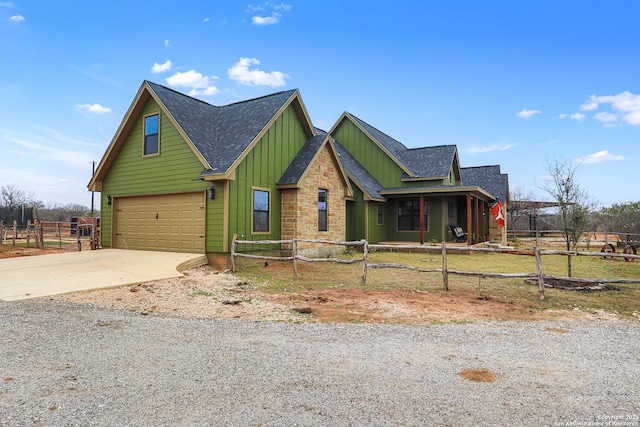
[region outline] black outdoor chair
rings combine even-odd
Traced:
[[[449,226],[454,236],[456,242],[460,243],[461,242],[466,242],[468,239],[468,233],[464,232],[464,231],[461,226],[453,224]]]

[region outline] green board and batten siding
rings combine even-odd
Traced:
[[[139,195],[164,194],[197,191],[205,191],[212,186],[198,179],[203,169],[203,165],[175,127],[153,99],[149,99],[104,179],[102,190],[102,206],[106,208],[101,214],[102,230],[102,245],[111,246],[113,219],[112,212],[106,200],[109,194],[112,198]],[[224,186],[220,183],[215,183],[216,200],[207,200],[206,231],[206,252],[222,252]],[[143,130],[143,116],[160,112],[160,154],[156,156],[142,157]]]
[[[266,240],[281,239],[281,198],[280,191],[276,189],[276,184],[306,141],[307,137],[294,109],[290,104],[283,112],[236,168],[234,180],[230,181],[229,188],[229,238],[231,239],[234,233],[239,235],[242,239],[255,240]],[[270,228],[269,233],[252,234],[252,189],[255,187],[270,189]]]
[[[349,120],[343,120],[339,127],[333,132],[332,136],[345,147],[346,150],[381,184],[386,188],[391,188],[403,186],[401,179],[403,170],[357,126]]]

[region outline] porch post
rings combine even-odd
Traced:
[[[471,195],[468,194],[466,197],[467,205],[467,222],[466,226],[467,230],[467,245],[469,246],[471,245],[472,227],[472,215],[471,211],[472,207],[471,202]]]
[[[424,220],[424,196],[420,196],[420,202],[419,200],[420,206],[420,245],[424,244],[424,231],[425,227]]]
[[[474,199],[475,219],[475,235],[474,244],[479,242],[480,241],[480,237],[479,216],[479,200],[477,197]]]
[[[479,241],[483,242],[487,240],[485,238],[486,235],[485,231],[486,215],[485,216],[487,204],[485,200],[481,202],[482,211],[480,215],[479,214],[480,222],[480,232],[481,240]]]

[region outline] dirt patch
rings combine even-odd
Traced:
[[[472,381],[481,382],[492,382],[496,380],[496,376],[497,375],[485,368],[480,369],[467,369],[457,374],[461,377]]]
[[[506,300],[499,300],[477,292],[452,290],[447,292],[441,291],[399,290],[376,291],[361,289],[312,289],[303,291],[280,294],[262,294],[264,297],[283,305],[294,307],[298,313],[306,312],[321,322],[356,323],[406,323],[410,324],[464,322],[487,320],[513,320],[578,319],[593,318],[593,315],[580,311],[552,310],[535,310],[526,305]]]
[[[553,328],[545,328],[546,331],[554,333],[563,334],[568,333],[569,331],[565,329]]]
[[[49,248],[45,249],[37,248],[28,248],[19,246],[5,245],[0,245],[0,259],[12,258],[16,257],[31,256],[51,254],[63,252],[68,252],[68,250],[55,248]]]

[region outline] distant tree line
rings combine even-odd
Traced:
[[[0,208],[10,209],[9,210],[25,206],[33,209],[35,218],[46,221],[62,222],[69,221],[74,217],[88,216],[95,216],[100,214],[94,211],[93,215],[89,207],[79,204],[72,203],[63,205],[55,203],[49,203],[45,204],[41,201],[36,199],[33,193],[27,192],[14,185],[5,185],[0,188]]]

